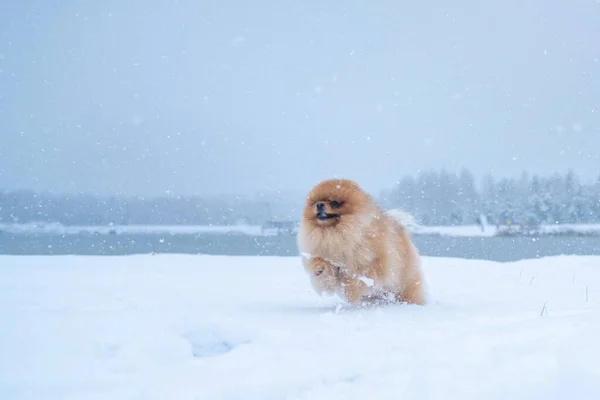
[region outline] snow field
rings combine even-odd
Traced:
[[[597,345],[600,329],[600,257],[555,257],[504,264],[485,261],[441,258],[422,258],[431,302],[425,307],[401,305],[339,310],[338,298],[319,298],[312,290],[297,258],[162,255],[117,257],[30,257],[0,256],[0,399],[455,399],[600,399],[600,350]]]

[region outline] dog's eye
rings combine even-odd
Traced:
[[[337,201],[333,200],[335,201],[331,201],[330,203],[333,208],[337,208],[340,207],[341,203]]]

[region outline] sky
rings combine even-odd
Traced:
[[[249,194],[264,191],[305,191],[321,179],[347,176],[373,192],[393,186],[402,176],[433,168],[454,171],[467,168],[477,175],[516,176],[523,170],[545,174],[572,168],[584,179],[596,179],[600,173],[600,2],[596,0],[551,1],[541,0],[400,2],[392,0],[332,1],[238,1],[62,0],[58,2],[32,0],[0,2],[0,190],[31,189],[59,193],[80,192],[100,194],[176,195],[232,193]]]

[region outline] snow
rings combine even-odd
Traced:
[[[364,276],[361,276],[357,278],[362,281],[368,287],[372,287],[374,284],[374,280]]]
[[[298,258],[165,255],[142,255],[117,257],[49,256],[0,256],[0,399],[19,399],[390,399],[594,399],[600,396],[600,349],[596,344],[600,329],[600,257],[563,256],[503,264],[486,261],[424,257],[423,264],[431,303],[423,307],[402,305],[356,309],[341,306],[338,298],[317,296],[312,290]]]

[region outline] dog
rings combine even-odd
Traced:
[[[412,240],[406,224],[410,216],[404,212],[393,210],[386,212],[354,181],[346,179],[329,179],[318,183],[308,194],[302,212],[297,239],[297,245],[304,269],[308,273],[313,289],[320,295],[326,294],[337,295],[350,304],[358,304],[386,302],[397,302],[420,305],[425,305],[425,292],[419,254]]]

